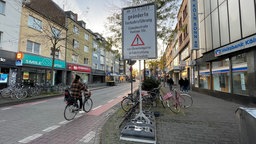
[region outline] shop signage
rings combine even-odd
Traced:
[[[244,49],[249,48],[253,46],[256,46],[256,35],[254,35],[252,36],[247,38],[231,44],[224,47],[218,49],[214,51],[215,57],[223,55],[237,51]]]
[[[122,9],[122,30],[123,34],[122,41],[123,48],[122,50],[123,58],[127,60],[128,59],[148,59],[157,58],[157,52],[156,31],[156,6],[153,2],[149,4],[139,6],[131,7],[130,7]]]
[[[68,64],[68,70],[77,71],[91,73],[91,68],[89,67],[83,66],[72,64]]]
[[[9,74],[0,74],[0,83],[7,83],[8,75]]]
[[[191,37],[191,50],[198,50],[199,48],[199,34],[198,19],[198,1],[196,0],[190,0],[190,14],[191,14],[190,18],[191,32],[190,31]]]
[[[32,65],[39,66],[52,67],[52,58],[37,56],[38,55],[25,54],[24,52],[24,56],[22,60],[22,64],[25,65],[23,64]],[[54,68],[66,68],[66,64],[65,61],[60,60],[56,59],[54,61]]]

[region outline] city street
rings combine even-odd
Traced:
[[[71,121],[66,121],[63,116],[64,106],[65,108],[65,102],[63,101],[63,97],[59,97],[21,104],[5,107],[1,107],[0,112],[1,117],[0,118],[0,143],[6,144],[23,143],[28,143],[34,140],[36,144],[37,143],[41,143],[35,141],[46,138],[48,143],[61,143],[71,141],[70,143],[74,143],[80,141],[89,141],[95,136],[98,126],[103,123],[108,114],[100,115],[122,100],[122,97],[130,93],[130,83],[124,83],[117,86],[109,87],[92,91],[92,98],[94,103],[92,111],[87,114],[83,113],[77,115],[75,120]],[[69,127],[71,132],[79,127],[83,128],[88,126],[88,129],[82,129],[71,134],[66,131],[65,132],[61,131],[64,127]],[[47,133],[54,131],[54,136],[49,137]],[[136,88],[137,84],[135,84],[134,88]],[[89,138],[87,134],[90,134]]]

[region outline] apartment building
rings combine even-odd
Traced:
[[[14,85],[16,82],[17,68],[15,64],[16,60],[16,54],[18,51],[18,45],[19,39],[20,27],[19,23],[20,23],[22,3],[21,0],[1,0],[0,3],[0,89],[8,86],[9,85]]]
[[[68,31],[67,32],[67,53],[66,57],[67,67],[67,85],[71,84],[74,77],[77,74],[81,76],[85,83],[91,83],[91,77],[92,69],[91,64],[92,66],[92,61],[93,43],[94,35],[90,30],[86,29],[86,23],[82,20],[78,20],[78,15],[74,13],[71,11],[67,11],[66,14],[66,19]]]
[[[180,78],[186,78],[190,79],[191,75],[190,74],[191,69],[190,65],[191,57],[190,38],[189,35],[190,26],[188,12],[189,7],[188,4],[188,0],[183,0],[178,13],[177,17],[177,21],[178,21],[175,28],[175,32],[172,36],[169,43],[168,44],[166,50],[166,62],[167,74],[169,74],[173,79],[176,84]]]
[[[20,27],[19,44],[19,51],[16,64],[18,68],[18,81],[26,83],[34,83],[54,85],[57,84],[65,82],[65,72],[66,68],[65,57],[65,39],[66,35],[65,18],[65,14],[63,10],[50,0],[39,1],[35,0],[30,0],[28,3],[24,3],[22,8],[21,15]]]
[[[256,49],[255,50],[256,42],[256,17],[255,13],[256,9],[254,0],[220,0],[216,1],[210,0],[198,0],[199,33],[200,47],[201,53],[197,56],[196,64],[197,68],[194,70],[195,84],[194,83],[195,90],[206,92],[215,96],[226,97],[230,96],[231,98],[238,97],[255,100],[256,92]]]

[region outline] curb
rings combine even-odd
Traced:
[[[4,98],[0,98],[0,103],[0,107],[3,107],[12,105],[21,104],[25,103],[32,102],[36,101],[50,98],[54,98],[63,96],[63,101],[64,99],[64,94],[60,93],[59,94],[55,94],[45,95],[30,97],[24,99],[18,100],[14,100],[10,99],[3,102],[2,100],[1,102],[1,99],[5,99]],[[102,89],[107,88],[107,86],[101,86],[103,87],[100,87],[88,88],[92,91]]]

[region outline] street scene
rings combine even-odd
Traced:
[[[85,1],[81,0],[0,0],[0,144],[18,144],[22,143],[35,144],[111,144],[115,143],[126,144],[149,143],[158,144],[254,144],[256,140],[256,82],[256,6],[254,0],[164,0],[104,0]]]

